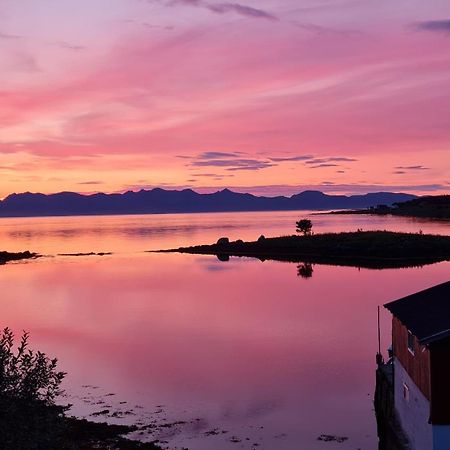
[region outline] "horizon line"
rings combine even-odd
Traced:
[[[405,190],[394,191],[389,189],[389,186],[385,186],[387,190],[368,190],[363,192],[347,193],[330,193],[320,189],[304,189],[290,195],[282,194],[256,194],[251,191],[253,187],[229,187],[217,188],[201,187],[197,188],[177,186],[173,187],[168,187],[155,186],[151,187],[144,187],[132,189],[126,189],[115,191],[101,191],[83,192],[68,190],[57,191],[48,193],[37,191],[29,191],[13,192],[3,197],[0,197],[0,203],[12,195],[23,195],[27,194],[34,195],[43,195],[47,196],[63,194],[74,194],[86,197],[102,194],[107,195],[122,195],[128,193],[151,192],[149,191],[159,190],[167,192],[179,192],[190,191],[200,195],[214,194],[226,191],[238,194],[249,194],[258,197],[266,197],[270,198],[283,197],[290,198],[293,196],[308,192],[316,192],[330,196],[344,196],[348,197],[355,196],[361,196],[371,194],[381,194],[385,193],[394,194],[405,194],[418,197],[429,196],[433,196],[433,194],[426,194],[419,195]],[[256,188],[262,189],[269,188],[272,186],[260,186]],[[448,194],[434,194],[435,195],[450,195]],[[207,191],[202,192],[203,188]],[[291,189],[295,189],[294,185]]]

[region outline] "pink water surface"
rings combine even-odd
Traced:
[[[449,279],[449,262],[411,269],[375,270],[316,265],[311,279],[298,278],[295,264],[235,258],[226,263],[207,256],[144,253],[144,249],[181,245],[192,242],[210,242],[223,235],[246,238],[290,232],[295,212],[238,214],[26,219],[0,221],[2,245],[6,250],[29,249],[52,255],[68,251],[114,251],[113,255],[101,257],[52,257],[0,266],[0,291],[1,325],[32,332],[32,345],[60,359],[60,365],[68,374],[65,384],[75,414],[88,416],[106,406],[129,411],[123,418],[110,418],[114,422],[187,422],[164,430],[157,437],[168,442],[168,448],[211,449],[353,449],[376,450],[376,428],[372,405],[377,337],[376,306]],[[391,223],[383,218],[350,220],[349,216],[320,216],[314,225],[321,230],[388,228],[448,233],[447,224],[396,219]],[[382,312],[383,349],[390,343],[389,314]],[[350,438],[343,443],[317,441],[320,434],[332,434]],[[139,437],[149,440],[156,438],[148,433]],[[204,435],[215,428],[220,434]]]

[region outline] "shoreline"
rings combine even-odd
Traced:
[[[362,215],[371,215],[403,217],[419,218],[433,220],[450,221],[450,195],[443,195],[439,196],[432,196],[420,197],[416,199],[404,202],[396,203],[392,205],[380,205],[368,208],[343,210],[336,208],[336,210],[320,214],[353,215],[351,214]]]
[[[371,231],[365,232],[359,232],[334,233],[300,236],[289,236],[270,238],[260,237],[257,241],[245,242],[241,240],[230,241],[226,238],[222,238],[214,244],[185,247],[155,251],[161,253],[179,253],[213,255],[225,261],[232,257],[249,257],[263,260],[273,260],[299,263],[301,262],[371,268],[375,269],[413,267],[450,260],[450,236],[430,235],[381,231]]]

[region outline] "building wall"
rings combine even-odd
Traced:
[[[394,355],[401,363],[404,368],[423,394],[428,400],[431,400],[430,381],[430,353],[427,347],[420,345],[415,337],[414,340],[414,355],[408,350],[408,329],[394,316],[392,325],[393,341],[393,347]]]
[[[396,412],[402,428],[410,443],[411,450],[433,450],[433,427],[429,423],[430,405],[429,401],[417,386],[401,363],[398,358],[394,358],[394,401]],[[405,398],[404,393],[405,385],[407,386],[408,392],[408,398]]]
[[[450,425],[433,425],[433,450],[450,450]]]

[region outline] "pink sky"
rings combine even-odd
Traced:
[[[243,0],[239,1],[205,0],[0,0],[0,198],[12,192],[73,190],[78,192],[113,191],[156,186],[205,190],[227,187],[258,193],[290,194],[306,188],[317,188],[329,192],[364,192],[384,189],[420,193],[444,193],[450,188],[450,3],[446,0],[318,0]]]

